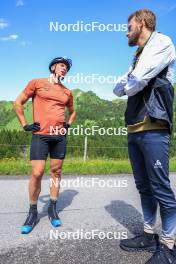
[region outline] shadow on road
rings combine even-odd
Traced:
[[[118,222],[122,225],[131,233],[135,235],[140,233],[143,232],[143,222],[141,213],[134,207],[132,205],[128,204],[123,201],[119,200],[114,200],[116,201],[111,201],[111,203],[109,205],[105,206],[105,208],[110,215]]]
[[[62,211],[67,207],[72,204],[72,202],[74,198],[78,193],[77,191],[73,190],[66,190],[59,194],[59,198],[57,204],[57,211],[61,212]],[[42,212],[40,214],[40,218],[47,216],[47,211],[49,203],[50,195],[44,195],[39,197],[39,201],[44,204],[42,210]]]

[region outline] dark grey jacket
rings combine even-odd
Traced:
[[[148,85],[144,89],[133,96],[128,98],[127,107],[125,114],[125,119],[126,125],[133,125],[143,121],[145,116],[149,116],[154,123],[157,120],[163,120],[167,122],[169,132],[171,133],[173,124],[173,107],[174,93],[174,89],[172,85],[166,77],[168,67],[167,67],[155,77],[149,81]]]

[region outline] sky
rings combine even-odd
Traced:
[[[107,75],[116,78],[126,72],[129,67],[136,48],[129,47],[127,41],[125,27],[123,24],[127,24],[127,19],[129,15],[137,9],[146,8],[150,9],[155,12],[157,19],[157,30],[171,37],[175,45],[176,43],[176,34],[175,30],[176,18],[176,4],[175,0],[127,0],[120,1],[112,0],[69,0],[65,1],[55,0],[1,0],[0,5],[0,100],[14,100],[32,78],[49,77],[48,64],[55,57],[66,56],[72,59],[73,65],[64,84],[70,89],[78,88],[84,91],[90,90],[94,92],[102,98],[111,100],[116,98],[112,91],[114,86],[113,82],[109,83],[106,81]],[[96,22],[96,25],[103,24],[101,31],[96,28],[95,31],[76,31],[70,30],[60,31],[68,28],[68,24],[74,24],[79,23],[86,24]],[[116,24],[117,31],[112,31],[102,30],[109,24]],[[89,83],[85,81],[85,76],[99,76],[99,81],[94,79]],[[55,25],[62,25],[60,30],[56,31],[50,28],[51,21]],[[73,76],[78,77],[73,81]],[[78,76],[83,76],[81,81]]]

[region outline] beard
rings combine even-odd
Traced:
[[[131,37],[128,38],[128,45],[132,47],[137,45],[137,43],[139,39],[141,32],[138,28],[136,28]]]

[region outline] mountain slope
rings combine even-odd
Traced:
[[[77,119],[75,124],[84,124],[88,121],[95,121],[95,123],[104,124],[112,123],[116,123],[118,119],[123,121],[123,115],[125,108],[126,104],[125,100],[120,100],[110,101],[99,98],[96,94],[91,91],[84,92],[79,89],[75,89],[71,92],[73,92],[75,108],[77,113]],[[13,130],[13,129],[20,130],[21,128],[18,120],[13,109],[12,102],[4,101],[0,101],[0,129],[4,129]],[[32,103],[30,100],[25,106],[25,115],[28,122],[32,122]]]

